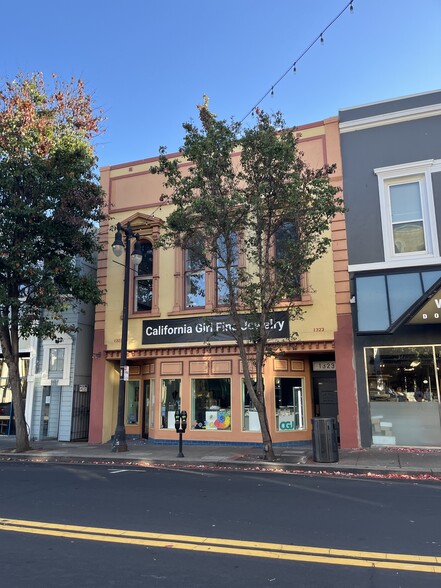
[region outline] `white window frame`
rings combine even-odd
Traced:
[[[435,171],[441,171],[441,160],[427,160],[416,162],[374,169],[378,179],[380,207],[385,261],[400,264],[439,257],[439,245],[437,232],[431,174]],[[390,187],[415,182],[419,183],[425,243],[426,247],[425,251],[396,253],[393,236],[392,217],[390,203]]]
[[[64,348],[56,346],[58,347],[49,347],[49,372],[48,370],[49,375],[56,373],[63,372],[64,364],[64,356],[65,352]],[[56,366],[53,370],[51,364],[52,362],[54,358]]]
[[[72,350],[73,340],[68,334],[59,335],[60,342],[56,343],[52,340],[45,340],[42,345],[43,349],[42,371],[41,376],[41,386],[50,386],[54,383],[59,386],[66,386],[70,384],[70,371]],[[64,349],[63,377],[55,380],[49,378],[49,364],[50,350],[51,348]]]

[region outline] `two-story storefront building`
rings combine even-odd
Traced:
[[[441,258],[440,253],[441,217],[441,90],[342,110],[339,112],[345,201],[347,207],[346,226],[354,321],[354,345],[362,445],[441,446],[440,405],[441,327]]]
[[[213,272],[193,267],[190,257],[183,250],[154,248],[169,208],[159,200],[163,190],[163,178],[149,172],[157,157],[103,168],[101,172],[102,184],[107,194],[110,220],[100,226],[100,237],[104,247],[98,262],[98,281],[105,290],[105,302],[96,312],[89,442],[106,442],[114,435],[117,419],[124,267],[111,253],[116,224],[128,225],[141,236],[142,261],[136,272],[131,270],[128,330],[128,356],[129,372],[126,384],[124,421],[128,437],[147,437],[156,443],[176,442],[174,418],[176,409],[186,410],[189,416],[186,443],[259,443],[261,439],[258,416],[245,389],[241,361],[233,338],[229,334],[229,317],[215,312],[218,296]],[[311,418],[315,416],[339,417],[341,442],[345,446],[357,446],[359,442],[358,415],[352,352],[352,335],[344,219],[340,217],[334,220],[332,228],[334,245],[323,258],[315,262],[308,275],[303,277],[308,288],[300,303],[304,311],[304,319],[293,324],[281,309],[269,326],[272,339],[279,342],[282,354],[266,361],[264,376],[267,412],[274,443],[308,443],[311,439]],[[298,128],[299,148],[310,165],[318,167],[337,162],[337,171],[330,180],[337,186],[342,185],[338,121],[334,118]],[[294,332],[299,333],[293,342],[286,339]]]

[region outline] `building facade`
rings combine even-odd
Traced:
[[[31,358],[27,380],[25,415],[31,441],[49,438],[61,441],[79,441],[88,439],[92,359],[94,326],[94,305],[84,304],[78,308],[66,310],[66,320],[78,330],[69,334],[60,334],[56,341],[49,339],[35,339],[35,346]],[[96,268],[88,268],[94,273]]]
[[[121,314],[123,303],[123,266],[113,257],[111,247],[117,222],[140,233],[143,258],[137,272],[131,272],[128,329],[128,360],[129,370],[125,399],[125,426],[128,437],[147,437],[157,443],[175,442],[174,414],[177,408],[188,412],[187,443],[261,443],[259,421],[244,387],[243,372],[237,348],[229,333],[229,317],[215,312],[217,292],[213,272],[194,267],[187,253],[179,249],[167,250],[154,248],[168,211],[159,198],[163,192],[163,178],[149,172],[158,159],[154,158],[101,169],[102,184],[107,194],[110,221],[103,224],[100,231],[103,248],[98,264],[98,281],[106,292],[105,304],[96,311],[92,382],[90,442],[108,442],[116,427],[121,347]],[[279,340],[284,356],[266,361],[264,377],[267,411],[274,443],[308,443],[311,439],[311,418],[315,416],[331,416],[340,418],[340,439],[345,446],[357,446],[359,437],[352,350],[352,336],[344,218],[338,217],[333,224],[334,247],[314,265],[305,278],[308,290],[299,303],[305,311],[304,320],[291,324],[285,312],[276,313],[269,327],[275,340]],[[337,162],[337,172],[330,181],[341,187],[341,171],[338,119],[334,118],[298,128],[299,147],[309,164],[315,167]],[[285,337],[294,332],[299,333],[295,341],[287,343]],[[336,345],[341,351],[336,359]]]
[[[14,415],[12,401],[12,392],[9,384],[8,369],[0,348],[0,435],[15,435],[15,428]],[[26,339],[21,339],[19,343],[19,370],[23,395],[26,395],[28,379],[32,363],[34,361],[37,342],[34,336]]]
[[[95,307],[91,304],[83,304],[76,308],[71,307],[64,312],[67,323],[73,326],[77,331],[70,334],[59,334],[56,341],[49,339],[40,339],[34,336],[20,341],[20,371],[25,402],[25,416],[30,440],[34,441],[49,438],[65,441],[87,440],[89,425],[91,377]],[[12,405],[12,393],[9,386],[7,365],[0,354],[0,434],[15,434],[15,428]],[[96,266],[78,259],[78,264],[82,273],[96,275]]]
[[[441,330],[441,267],[440,246],[441,222],[441,91],[435,91],[343,110],[339,112],[346,216],[347,242],[353,313],[355,363],[356,367],[361,441],[363,445],[441,446],[440,405]]]

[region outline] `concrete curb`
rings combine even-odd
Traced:
[[[184,458],[168,459],[131,458],[90,456],[71,456],[49,455],[42,452],[41,455],[22,453],[0,453],[0,462],[10,462],[50,463],[64,465],[72,464],[81,465],[97,465],[123,467],[146,467],[161,468],[219,470],[240,471],[252,471],[268,473],[288,473],[302,475],[323,475],[341,477],[395,478],[402,479],[406,478],[441,481],[441,472],[415,469],[363,467],[345,466],[337,462],[333,465],[313,463],[303,464],[296,464],[281,462],[264,462],[227,460],[223,459],[202,462]]]

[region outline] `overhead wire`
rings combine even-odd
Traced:
[[[254,113],[259,106],[269,94],[274,95],[274,89],[291,71],[296,72],[297,64],[310,50],[319,40],[322,44],[324,40],[323,34],[344,14],[344,12],[349,8],[352,13],[353,9],[353,0],[350,0],[345,6],[308,46],[295,60],[290,66],[278,79],[252,108],[247,113],[240,121],[242,124],[249,115]]]
[[[344,13],[348,8],[352,13],[353,9],[353,0],[350,0],[342,9],[303,51],[283,74],[278,79],[252,108],[247,113],[241,120],[240,123],[243,123],[249,115],[254,113],[258,107],[269,94],[274,95],[274,89],[291,71],[296,72],[296,67],[299,62],[319,40],[322,45],[324,42],[324,34]],[[162,208],[162,204],[153,211],[153,215]]]

